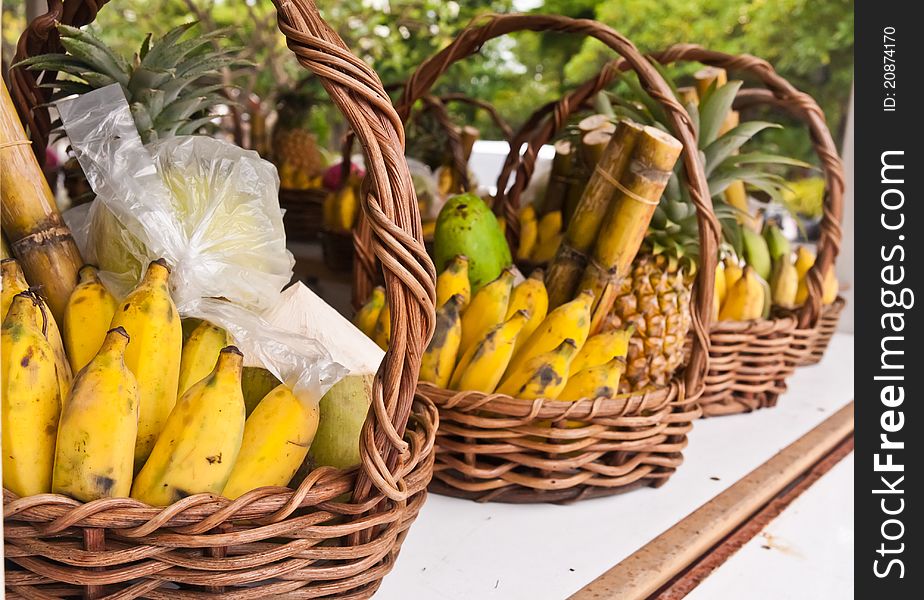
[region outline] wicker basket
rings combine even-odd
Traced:
[[[694,61],[744,74],[763,83],[767,88],[742,89],[736,101],[737,109],[762,103],[783,110],[806,123],[826,177],[826,191],[818,259],[809,277],[810,300],[798,311],[780,311],[771,319],[746,322],[715,322],[710,329],[709,371],[705,379],[705,389],[699,400],[705,417],[732,414],[773,406],[786,388],[785,382],[797,366],[819,361],[836,327],[843,300],[829,306],[822,306],[820,280],[823,269],[835,260],[841,236],[840,225],[844,185],[843,169],[822,112],[811,97],[797,90],[779,76],[767,62],[752,56],[738,56],[709,51],[694,45],[677,45],[650,57],[663,64],[681,61]],[[510,219],[518,212],[518,198],[528,183],[539,150],[564,124],[572,113],[585,106],[596,93],[610,85],[621,72],[631,68],[624,59],[607,64],[598,76],[589,80],[560,101],[545,106],[535,113],[515,136],[515,140],[530,143],[522,157],[508,157],[498,185],[499,190],[507,189],[507,179],[515,169],[527,176],[517,178],[501,199],[501,210]],[[516,245],[516,231],[512,230],[511,244]]]
[[[284,210],[283,221],[287,239],[300,242],[309,242],[317,239],[321,230],[323,203],[327,194],[326,190],[320,189],[297,190],[279,189],[279,205]]]
[[[218,598],[365,598],[372,595],[393,565],[400,546],[424,500],[433,465],[433,447],[438,416],[430,401],[414,394],[419,361],[433,327],[434,269],[424,250],[419,217],[401,147],[401,125],[375,73],[347,50],[340,38],[323,22],[311,0],[278,0],[279,26],[300,63],[321,77],[328,92],[362,140],[372,193],[364,198],[374,252],[388,257],[385,279],[395,341],[375,378],[373,402],[360,437],[361,466],[350,470],[323,468],[312,471],[297,488],[259,488],[232,502],[209,494],[192,495],[166,508],[153,508],[129,498],[106,499],[83,504],[62,495],[49,494],[20,498],[4,489],[5,586],[8,598],[84,597],[177,599]],[[55,19],[40,19],[32,27],[44,27],[44,36]]]
[[[688,368],[667,386],[646,393],[573,402],[519,399],[500,394],[448,391],[426,383],[418,386],[419,395],[433,400],[440,412],[441,424],[437,439],[437,459],[431,491],[481,501],[528,502],[565,502],[618,493],[644,485],[660,486],[679,467],[692,423],[700,414],[696,400],[703,388],[714,269],[703,269],[698,276],[694,319],[696,334]],[[662,102],[673,120],[675,134],[685,143],[684,160],[693,182],[690,191],[698,208],[699,224],[704,247],[716,249],[719,234],[697,152],[686,151],[696,147],[691,121],[655,68],[622,35],[596,22],[559,16],[503,15],[480,19],[461,32],[449,46],[422,64],[408,80],[397,111],[405,117],[416,99],[425,97],[439,76],[454,62],[472,55],[490,39],[521,30],[573,33],[596,37],[622,55],[633,65],[652,96]],[[568,420],[583,421],[587,426],[575,428],[565,426]],[[508,227],[517,221],[508,218]]]

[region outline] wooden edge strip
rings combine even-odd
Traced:
[[[850,401],[830,417],[647,544],[572,595],[570,600],[594,600],[604,598],[616,600],[638,600],[650,597],[684,569],[696,561],[772,500],[796,479],[828,454],[854,431],[854,402]]]
[[[760,533],[793,502],[836,465],[854,450],[854,439],[851,433],[840,444],[759,511],[684,571],[679,574],[651,598],[655,600],[679,600],[687,595],[741,548]]]

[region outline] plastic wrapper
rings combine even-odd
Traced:
[[[117,297],[124,297],[137,283],[150,261],[163,257],[171,267],[170,283],[172,296],[182,317],[202,318],[226,329],[245,355],[245,365],[263,367],[293,387],[297,395],[316,401],[347,372],[317,339],[272,326],[261,316],[281,302],[280,290],[291,280],[294,260],[286,248],[281,209],[278,204],[278,178],[275,168],[256,154],[225,142],[202,136],[178,136],[143,146],[120,85],[115,84],[58,104],[58,109],[73,149],[97,197],[91,205],[80,206],[64,214],[86,259],[100,267],[100,275]]]

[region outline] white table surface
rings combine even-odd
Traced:
[[[853,494],[854,455],[852,452],[802,494],[760,533],[747,543],[687,596],[686,600],[712,600],[721,599],[776,600],[843,599],[853,598],[854,499]]]
[[[682,467],[661,489],[644,488],[623,495],[586,501],[568,506],[483,504],[431,494],[408,536],[393,572],[385,580],[376,599],[480,600],[485,599],[559,600],[572,594],[813,428],[853,398],[853,336],[837,333],[821,365],[799,369],[789,382],[790,388],[776,408],[755,413],[702,420],[695,423]],[[852,482],[837,478],[833,483],[841,497],[852,495]],[[724,596],[699,597],[724,600]],[[843,597],[826,595],[805,597]],[[753,597],[737,595],[728,598]]]

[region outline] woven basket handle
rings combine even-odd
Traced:
[[[361,435],[362,472],[354,492],[354,501],[362,501],[374,493],[372,487],[395,501],[403,501],[408,495],[396,473],[402,458],[409,450],[402,436],[411,412],[421,356],[434,328],[435,269],[424,247],[421,223],[413,185],[404,156],[404,128],[374,70],[352,54],[338,35],[324,22],[312,0],[273,0],[278,10],[278,25],[300,64],[318,76],[333,101],[342,112],[362,145],[366,164],[366,185],[369,193],[361,194],[361,201],[372,236],[372,249],[384,269],[386,297],[391,309],[392,343],[374,380],[372,405]]]
[[[684,145],[683,159],[690,186],[690,194],[696,207],[703,257],[696,284],[693,317],[694,343],[689,365],[685,373],[685,394],[694,399],[701,391],[708,353],[708,328],[711,317],[716,255],[720,237],[720,228],[713,211],[707,183],[697,148],[696,136],[689,116],[674,96],[670,88],[655,68],[649,63],[629,40],[614,30],[595,21],[554,15],[511,15],[490,15],[477,19],[458,35],[451,44],[419,66],[406,82],[404,92],[397,105],[398,114],[405,119],[414,100],[427,95],[435,82],[452,64],[477,52],[488,40],[517,31],[556,32],[576,34],[594,37],[618,53],[632,69],[637,72],[642,86],[649,95],[663,105],[670,119],[672,132]],[[516,228],[516,213],[506,212],[508,229],[512,224]]]

